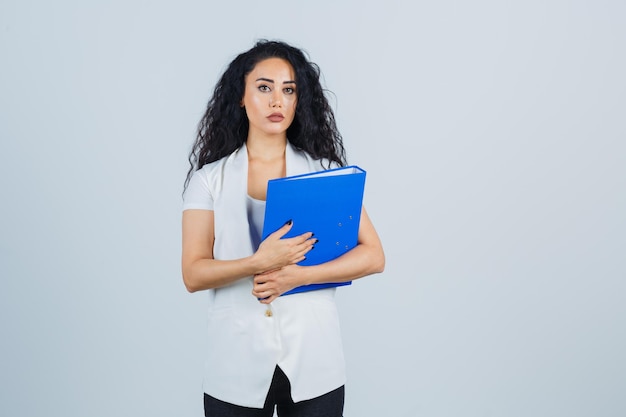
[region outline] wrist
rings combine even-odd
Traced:
[[[256,253],[255,253],[248,258],[248,270],[251,272],[250,275],[256,275],[265,272],[261,261],[258,257]]]
[[[314,283],[313,274],[314,270],[314,266],[298,266],[299,269],[300,267],[300,273],[298,274],[299,280],[300,281],[299,285],[309,285]]]

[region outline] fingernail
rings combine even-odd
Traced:
[[[285,224],[286,225],[291,225],[292,223],[292,219],[288,220]]]

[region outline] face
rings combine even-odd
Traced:
[[[294,69],[288,61],[278,58],[270,58],[259,62],[245,78],[245,89],[241,104],[245,109],[249,122],[249,136],[261,135],[268,136],[286,136],[286,130],[294,120],[297,101],[297,96]]]

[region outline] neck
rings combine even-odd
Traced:
[[[249,136],[246,143],[249,161],[254,159],[268,161],[284,157],[287,141],[286,137],[282,138],[282,139],[274,137],[262,137],[264,138],[257,137],[253,138]]]

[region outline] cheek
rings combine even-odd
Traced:
[[[249,95],[245,101],[247,107],[252,107],[256,108],[260,106],[261,104],[261,102],[260,97],[259,97],[255,95]]]

